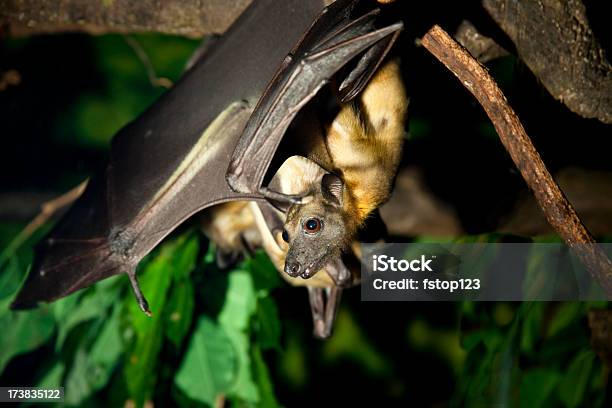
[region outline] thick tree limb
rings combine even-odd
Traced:
[[[138,32],[156,32],[194,37],[201,37],[207,34],[224,32],[253,0],[140,0],[136,1],[120,0],[0,0],[0,25],[12,36],[73,31],[85,32],[96,34],[111,32],[129,33]]]
[[[606,292],[608,297],[612,298],[612,263],[601,249],[584,226],[575,211],[551,176],[515,113],[509,105],[500,88],[482,65],[439,26],[433,26],[422,39],[423,46],[445,65],[477,99],[491,120],[502,142],[527,184],[534,193],[535,197],[547,220],[555,230],[580,259]]]
[[[570,167],[562,170],[554,175],[554,179],[579,214],[582,221],[591,233],[597,236],[603,236],[612,235],[612,188],[612,173],[606,171],[588,170],[577,167]],[[514,208],[501,222],[496,231],[525,236],[534,236],[554,233],[540,209],[536,200],[530,192],[526,191],[519,196],[515,203]]]
[[[520,57],[546,88],[553,97],[561,101],[572,111],[586,118],[596,118],[605,123],[612,123],[612,67],[606,58],[605,53],[590,27],[583,2],[579,0],[524,0],[518,1],[496,0],[483,0],[483,6],[514,43]]]

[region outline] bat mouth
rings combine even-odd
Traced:
[[[329,259],[329,254],[332,252],[328,249],[325,253],[313,261],[304,268],[300,267],[300,264],[296,262],[291,262],[285,261],[285,265],[284,272],[290,276],[294,278],[299,277],[303,279],[308,279],[313,276],[327,264]]]
[[[322,257],[316,260],[309,264],[299,276],[303,279],[308,279],[312,277],[313,276],[325,266],[328,253],[325,253]]]

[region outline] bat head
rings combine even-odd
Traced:
[[[346,246],[349,239],[349,232],[347,226],[347,219],[343,208],[344,194],[344,183],[338,176],[331,174],[325,174],[315,186],[308,198],[301,204],[292,205],[288,210],[283,232],[283,239],[290,245],[285,261],[284,271],[293,277],[310,278],[335,258],[337,258]]]

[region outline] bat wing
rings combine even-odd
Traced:
[[[339,90],[342,100],[349,100],[363,88],[397,37],[403,25],[399,23],[378,29],[374,25],[379,10],[374,10],[356,18],[354,12],[357,1],[348,1],[338,0],[326,9],[313,24],[295,49],[287,57],[257,105],[238,143],[227,172],[227,181],[234,191],[245,193],[261,192],[271,199],[283,198],[262,186],[268,167],[286,130],[301,108],[342,68],[353,61],[357,60],[356,64],[341,84]]]
[[[176,85],[133,122],[125,127],[113,138],[108,166],[91,179],[85,192],[46,238],[37,246],[31,270],[12,306],[16,308],[34,307],[39,301],[52,301],[112,275],[125,272],[135,279],[134,270],[138,263],[156,244],[193,213],[208,206],[225,201],[259,197],[250,193],[236,193],[227,186],[224,170],[255,105],[286,55],[300,39],[323,8],[322,0],[285,0],[280,7],[276,0],[259,0],[254,2],[194,66],[190,68]]]

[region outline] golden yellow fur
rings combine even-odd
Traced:
[[[394,177],[401,157],[404,134],[404,125],[408,102],[402,81],[398,60],[393,60],[388,62],[379,69],[361,95],[357,103],[344,105],[329,128],[326,141],[334,170],[343,180],[346,187],[344,193],[344,209],[349,220],[355,230],[364,222],[369,214],[389,199]]]
[[[204,212],[202,219],[202,228],[208,237],[222,250],[226,252],[242,249],[241,235],[255,246],[260,244],[261,239],[255,225],[253,214],[249,210],[247,201],[236,201],[226,203],[212,207]]]

